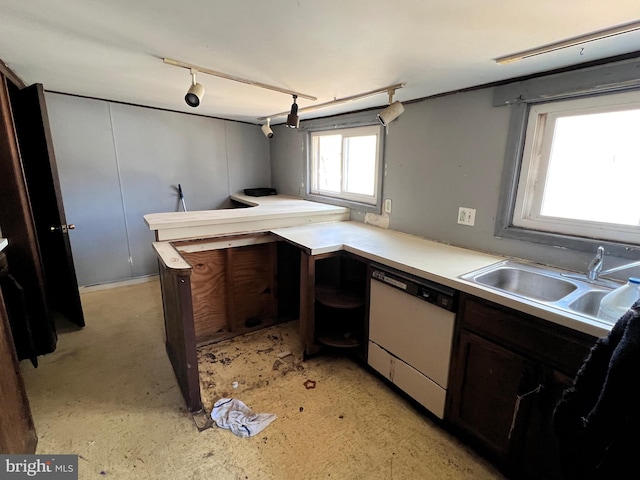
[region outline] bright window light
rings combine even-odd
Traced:
[[[640,93],[626,93],[536,105],[531,108],[515,209],[512,224],[538,230],[629,243],[638,243],[640,228],[640,204],[637,200],[637,186],[640,175]]]
[[[327,196],[376,206],[378,200],[379,184],[379,168],[381,161],[380,135],[381,129],[379,125],[371,126],[346,128],[337,130],[312,132],[310,136],[311,140],[311,194]]]

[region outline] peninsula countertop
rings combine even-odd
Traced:
[[[343,250],[360,256],[376,263],[427,279],[536,317],[597,337],[608,335],[611,326],[590,318],[552,308],[530,300],[461,279],[460,275],[503,261],[504,257],[439,243],[419,237],[350,221],[341,221],[268,230],[271,234],[297,246],[310,255],[315,255]],[[190,265],[169,242],[154,242],[154,248],[165,264],[174,270],[190,270]]]
[[[234,194],[229,198],[247,207],[181,212],[155,213],[144,215],[144,219],[149,228],[156,231],[156,239],[160,241],[193,238],[203,238],[228,234],[271,230],[269,229],[325,222],[348,220],[350,214],[348,208],[308,201],[284,195],[272,195],[260,197],[253,197],[241,194]]]
[[[223,245],[225,236],[258,232],[269,233],[298,246],[309,255],[313,255],[344,250],[380,264],[433,281],[539,318],[597,337],[608,335],[611,326],[587,317],[555,309],[527,299],[461,279],[460,275],[503,261],[506,257],[448,245],[416,236],[348,220],[349,209],[282,196],[253,197],[234,195],[232,199],[255,207],[224,210],[154,214],[146,215],[145,220],[151,229],[157,229],[157,241],[152,244],[159,257],[172,269],[189,270],[190,266],[172,244],[173,240],[195,238],[211,238]]]

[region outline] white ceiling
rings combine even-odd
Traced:
[[[640,32],[630,33],[534,57],[508,65],[496,65],[493,58],[640,19],[639,0],[597,0],[539,0],[527,2],[519,0],[273,0],[0,0],[0,58],[28,84],[41,82],[47,90],[257,123],[259,118],[287,110],[291,104],[291,96],[207,75],[197,75],[207,91],[199,108],[187,107],[183,99],[191,80],[189,71],[162,63],[163,56],[317,97],[317,101],[298,99],[300,108],[400,83],[407,85],[396,93],[395,100],[405,101],[640,50]],[[388,99],[385,93],[370,98],[301,115],[302,119],[385,105]],[[274,125],[285,121],[282,116],[273,120]]]

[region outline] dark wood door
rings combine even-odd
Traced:
[[[565,389],[569,388],[573,382],[573,378],[553,369],[545,369],[542,379],[543,389],[532,404],[531,415],[520,462],[526,478],[533,480],[563,480],[561,464],[559,440],[553,428],[552,420],[554,411]]]
[[[461,331],[457,367],[450,389],[456,395],[449,411],[449,419],[479,441],[501,460],[510,463],[517,437],[521,435],[522,419],[527,415],[518,397],[534,389],[537,377],[536,364],[513,352],[466,331]]]
[[[19,359],[30,358],[35,362],[36,356],[55,351],[57,338],[46,299],[44,275],[31,207],[21,163],[8,91],[7,79],[0,74],[0,226],[3,236],[8,239],[9,244],[4,251],[10,263],[15,284],[14,292],[22,292],[23,295],[12,296],[10,291],[5,294],[7,304],[24,305],[20,318],[14,318],[11,324],[15,330],[17,324],[21,334],[15,339],[28,337],[28,341],[16,345]],[[34,332],[38,332],[34,337],[30,334]]]
[[[10,85],[9,90],[15,126],[25,178],[39,245],[45,280],[45,286],[50,309],[61,314],[78,326],[85,326],[69,238],[69,229],[74,227],[67,224],[60,187],[45,101],[43,86],[38,83],[22,89]]]

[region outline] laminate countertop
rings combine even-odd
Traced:
[[[146,215],[145,220],[151,229],[156,229],[158,241],[153,243],[153,247],[161,260],[170,268],[186,272],[192,268],[174,246],[171,241],[192,238],[211,238],[211,248],[223,248],[239,245],[227,239],[234,235],[257,232],[269,234],[294,244],[310,255],[315,255],[343,250],[355,254],[379,264],[430,280],[542,319],[597,337],[607,335],[612,326],[588,317],[553,308],[543,304],[461,279],[461,275],[505,260],[509,258],[444,244],[419,237],[348,220],[348,209],[283,196],[251,197],[235,194],[231,199],[256,206],[247,208],[198,212],[182,212]]]
[[[540,303],[464,280],[458,277],[464,274],[503,261],[508,258],[435,242],[424,238],[350,221],[271,230],[271,233],[299,247],[311,255],[343,250],[355,254],[372,261],[425,279],[430,280],[542,319],[597,337],[609,334],[611,326],[591,318],[556,309]],[[514,259],[526,263],[532,263],[519,259]]]
[[[156,239],[160,241],[194,238],[204,238],[222,235],[265,231],[276,228],[326,222],[348,220],[350,215],[348,208],[308,201],[283,195],[274,195],[255,197],[239,194],[229,197],[234,201],[247,207],[211,210],[179,212],[157,213],[144,215],[144,220],[150,229],[156,231]]]

